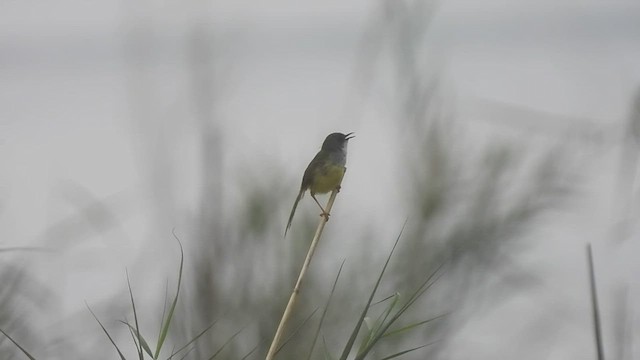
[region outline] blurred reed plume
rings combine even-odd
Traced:
[[[385,100],[396,113],[393,120],[403,141],[413,145],[404,153],[397,154],[406,173],[400,176],[407,190],[405,210],[410,215],[408,239],[399,249],[398,262],[392,263],[390,276],[396,284],[383,284],[383,291],[398,291],[402,294],[418,284],[437,262],[445,260],[451,263],[440,287],[429,290],[427,297],[432,300],[410,311],[418,322],[425,312],[434,316],[452,311],[457,315],[427,325],[420,335],[392,338],[385,341],[380,353],[392,353],[424,340],[442,339],[452,336],[476,311],[487,307],[491,291],[503,298],[537,281],[511,257],[526,245],[520,240],[546,210],[562,203],[568,194],[568,175],[562,170],[561,146],[542,154],[507,141],[493,141],[478,145],[473,136],[444,100],[450,95],[443,86],[436,69],[425,70],[423,42],[433,10],[431,3],[419,2],[385,2],[379,16],[373,18],[356,70],[367,72],[355,78],[372,83],[379,73],[391,74],[393,82],[387,92],[395,95]],[[202,342],[192,351],[198,359],[216,351],[239,328],[248,324],[235,341],[226,348],[225,357],[240,357],[257,345],[257,354],[264,354],[306,246],[290,240],[283,241],[277,236],[281,231],[281,211],[272,208],[277,204],[288,205],[286,186],[278,179],[260,175],[261,184],[252,183],[243,189],[237,213],[225,217],[221,209],[234,210],[221,202],[219,190],[227,177],[209,156],[221,156],[223,149],[210,149],[223,138],[215,117],[201,119],[199,133],[208,134],[201,141],[203,159],[202,166],[201,208],[195,221],[199,243],[194,260],[195,268],[183,302],[184,320],[176,341],[184,340],[213,319],[220,318],[222,332],[211,332],[209,341]],[[366,295],[369,279],[362,279],[360,274],[370,274],[372,263],[347,261],[349,270],[343,277],[334,295],[339,308],[328,313],[322,331],[327,352],[335,354]],[[320,305],[316,300],[326,298],[326,276],[319,270],[307,282],[293,323],[300,323]],[[295,359],[309,347],[308,326],[296,333],[296,340],[287,344],[278,357]],[[448,343],[444,341],[424,349],[431,357],[446,356]],[[350,242],[368,237],[368,243],[380,243],[365,232],[347,235]],[[391,58],[390,64],[374,65],[380,57]],[[483,299],[481,307],[469,299]],[[200,97],[211,92],[192,91]],[[365,254],[351,254],[356,260]],[[215,59],[211,59],[210,67],[216,67]],[[204,57],[193,64],[204,64]],[[314,356],[323,357],[321,350]]]

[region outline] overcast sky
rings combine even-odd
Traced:
[[[82,203],[87,199],[67,187],[71,183],[82,186],[88,193],[124,210],[116,243],[104,243],[88,236],[86,245],[61,259],[39,258],[40,277],[66,277],[66,294],[83,294],[66,300],[67,311],[74,311],[86,299],[98,301],[122,285],[124,267],[137,258],[137,252],[148,239],[173,227],[150,230],[146,189],[136,124],[132,125],[124,39],[132,27],[151,28],[148,39],[154,55],[149,59],[150,97],[157,100],[158,127],[174,128],[171,123],[188,111],[184,73],[177,64],[184,60],[182,39],[195,21],[206,21],[215,32],[215,48],[228,87],[217,113],[223,120],[226,148],[231,154],[229,173],[239,173],[249,165],[256,153],[291,165],[289,182],[298,183],[297,169],[302,169],[325,134],[335,130],[357,132],[349,162],[369,165],[373,159],[384,159],[385,114],[366,120],[354,116],[347,99],[352,99],[355,57],[363,30],[379,11],[370,1],[274,2],[232,1],[185,7],[185,2],[163,3],[115,1],[4,1],[0,13],[0,164],[0,199],[2,207],[0,247],[41,245],[43,232],[52,224],[77,211],[73,198]],[[502,1],[442,1],[425,40],[426,57],[438,68],[464,121],[492,121],[493,111],[473,105],[480,99],[515,105],[514,118],[519,107],[546,113],[548,122],[581,119],[597,124],[619,124],[627,115],[631,98],[640,85],[640,1],[618,1],[574,0]],[[550,287],[569,288],[562,301],[580,300],[579,308],[585,311],[582,277],[582,232],[571,232],[585,224],[601,230],[591,240],[605,234],[609,216],[616,157],[615,148],[609,147],[593,159],[598,164],[588,182],[590,193],[582,208],[560,227],[575,238],[566,246],[540,248],[532,254],[551,253],[549,269],[557,277]],[[621,250],[601,250],[603,266],[611,266],[610,279],[629,283],[636,296],[639,289],[634,277],[640,273],[634,256],[626,251],[638,248],[628,244]],[[348,174],[365,191],[375,192],[380,185],[391,186],[393,179],[380,178],[375,186],[360,180],[372,177],[365,165]],[[490,356],[502,339],[494,337],[471,342],[458,359],[481,349]],[[560,344],[548,359],[564,359],[593,353],[570,344]],[[370,199],[372,206],[397,203],[397,199]],[[173,156],[189,158],[194,149],[178,149]],[[183,203],[188,210],[193,192],[186,188]],[[184,160],[188,171],[193,160]]]

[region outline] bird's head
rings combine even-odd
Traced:
[[[345,134],[336,132],[328,135],[324,141],[322,146],[322,150],[327,150],[331,151],[345,149],[349,139],[355,137],[352,132]]]

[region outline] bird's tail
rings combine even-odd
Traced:
[[[285,231],[284,236],[286,237],[287,232],[288,230],[291,226],[292,222],[297,206],[299,202],[303,196],[305,189],[301,189],[293,205],[288,221]]]

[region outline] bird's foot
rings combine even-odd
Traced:
[[[335,190],[338,192],[340,192],[341,188],[341,185],[338,185]]]
[[[330,221],[329,220],[330,214],[326,212],[321,213],[319,216],[322,217],[324,217],[326,222]]]

